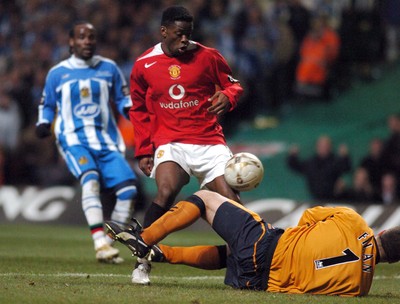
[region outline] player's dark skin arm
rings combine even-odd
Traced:
[[[213,96],[209,98],[209,100],[212,104],[211,106],[207,108],[208,112],[209,112],[216,115],[222,115],[229,111],[231,107],[231,104],[227,96],[222,93],[223,92],[217,91]]]

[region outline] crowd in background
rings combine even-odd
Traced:
[[[344,201],[358,203],[374,202],[387,205],[394,204],[400,204],[400,114],[391,114],[387,119],[387,126],[390,135],[386,138],[371,138],[369,145],[369,149],[359,162],[353,164],[347,145],[341,143],[336,153],[331,138],[327,135],[322,135],[316,140],[315,151],[309,158],[301,158],[299,149],[296,145],[290,148],[287,158],[287,164],[290,169],[304,176],[311,197],[320,202]],[[350,181],[346,181],[345,174],[352,172]]]
[[[285,104],[304,97],[329,100],[338,91],[346,89],[354,77],[370,80],[376,77],[376,68],[383,62],[394,62],[399,58],[400,30],[400,2],[395,0],[267,0],[195,0],[191,1],[149,0],[2,0],[0,4],[0,183],[17,185],[34,184],[45,186],[56,184],[73,184],[73,180],[59,157],[52,139],[39,141],[34,134],[34,127],[37,117],[37,109],[48,70],[61,60],[69,56],[68,33],[73,22],[82,19],[90,21],[98,31],[98,53],[116,61],[128,80],[135,58],[142,52],[159,41],[159,26],[160,14],[165,7],[175,4],[185,4],[195,17],[195,29],[192,39],[218,49],[228,61],[236,78],[240,79],[246,93],[236,110],[228,114],[223,122],[228,136],[231,129],[230,122],[240,119],[254,121],[258,127],[266,127],[265,117],[276,115]],[[311,59],[318,57],[317,63],[310,64]]]

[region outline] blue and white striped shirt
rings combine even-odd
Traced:
[[[129,108],[132,104],[127,83],[121,71],[114,61],[97,55],[86,61],[72,56],[53,67],[48,73],[41,103],[39,107],[39,118],[37,124],[46,123],[52,123],[56,115],[54,130],[59,145],[64,149],[69,146],[84,145],[96,150],[110,150],[124,152],[125,146],[121,135],[118,129],[109,100],[113,100],[118,111],[125,116],[124,108]]]

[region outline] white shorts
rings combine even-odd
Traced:
[[[193,176],[197,178],[201,188],[219,176],[224,175],[225,166],[227,161],[232,157],[232,153],[229,148],[225,145],[220,144],[216,145],[201,145],[177,143],[169,143],[158,147],[154,155],[154,166],[152,171],[150,177],[155,178],[155,173],[158,165],[167,161],[172,161],[178,164],[186,171],[188,175]]]

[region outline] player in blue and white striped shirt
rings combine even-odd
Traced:
[[[84,21],[75,23],[70,33],[69,44],[72,56],[53,67],[48,73],[43,93],[43,97],[39,107],[39,118],[37,123],[36,132],[40,138],[51,135],[50,127],[54,119],[54,131],[58,148],[65,160],[70,171],[80,181],[82,188],[82,207],[93,237],[96,257],[99,261],[115,263],[121,262],[118,249],[111,247],[112,240],[105,235],[103,228],[103,211],[100,199],[100,187],[113,190],[116,194],[116,204],[111,216],[115,221],[126,224],[130,217],[132,209],[132,203],[137,194],[136,183],[136,176],[124,158],[125,146],[117,126],[110,103],[112,99],[117,110],[128,119],[127,114],[132,103],[126,81],[117,65],[111,60],[94,54],[96,47],[96,30],[90,23]]]

